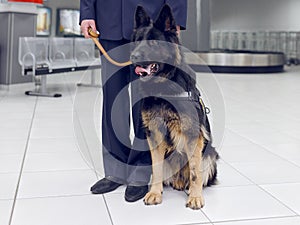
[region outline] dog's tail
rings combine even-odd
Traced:
[[[217,183],[217,163],[216,163],[219,158],[219,156],[215,149],[211,144],[211,142],[208,142],[205,147],[203,154],[201,166],[202,176],[203,182],[203,186],[208,186],[213,185]]]

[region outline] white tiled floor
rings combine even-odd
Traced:
[[[81,74],[73,73],[49,77],[49,90],[64,94],[62,98],[49,98],[25,96],[24,91],[32,89],[32,84],[13,85],[9,87],[0,86],[0,225],[132,225],[136,224],[165,225],[196,225],[203,224],[226,225],[293,225],[300,224],[300,200],[299,196],[300,184],[300,107],[298,103],[300,98],[300,67],[286,68],[286,73],[272,74],[216,74],[215,77],[223,94],[222,102],[225,103],[226,119],[221,126],[225,124],[224,138],[218,149],[221,156],[219,163],[219,184],[204,190],[206,205],[201,211],[195,211],[185,208],[186,194],[168,188],[164,190],[163,203],[157,206],[145,206],[142,201],[127,203],[124,199],[124,186],[106,195],[92,195],[89,191],[90,187],[99,177],[90,165],[98,169],[101,164],[101,155],[98,150],[99,144],[99,127],[94,125],[99,123],[99,89],[81,87],[77,89],[75,84],[82,78]],[[197,75],[200,88],[207,80],[207,75]],[[220,121],[215,122],[220,125]]]

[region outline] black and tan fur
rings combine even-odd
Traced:
[[[156,21],[152,22],[143,8],[138,6],[135,17],[135,29],[132,40],[135,43],[132,50],[131,59],[135,66],[136,72],[140,77],[140,90],[144,97],[142,104],[142,118],[146,131],[147,139],[151,153],[152,163],[152,177],[150,190],[146,195],[144,199],[145,204],[150,205],[162,203],[163,184],[172,186],[175,190],[183,190],[188,189],[188,198],[186,206],[195,209],[199,209],[204,206],[204,199],[202,193],[202,187],[215,183],[217,173],[216,164],[218,155],[211,143],[210,125],[206,115],[205,108],[200,98],[200,93],[196,87],[195,74],[184,62],[180,48],[178,36],[176,30],[176,25],[170,7],[166,4],[162,9]],[[160,41],[175,44],[165,46],[156,41]],[[182,96],[183,92],[190,93],[189,97]],[[160,60],[154,61],[155,58]]]

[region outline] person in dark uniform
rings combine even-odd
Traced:
[[[91,192],[95,194],[103,194],[114,190],[123,184],[127,185],[125,192],[125,200],[129,202],[133,202],[143,198],[148,191],[148,185],[151,174],[151,159],[149,148],[146,143],[141,121],[138,92],[137,88],[133,85],[136,75],[132,75],[130,66],[120,68],[111,64],[101,55],[102,67],[101,77],[103,88],[102,141],[102,145],[105,177],[91,187]],[[80,21],[81,29],[85,37],[89,39],[88,28],[90,27],[95,31],[100,31],[100,42],[113,59],[120,62],[129,61],[129,48],[128,46],[134,26],[134,16],[136,7],[140,5],[144,7],[150,17],[155,20],[164,4],[168,4],[172,8],[175,19],[178,25],[176,30],[185,29],[187,17],[187,0],[80,0]],[[133,105],[132,110],[133,125],[135,136],[132,144],[130,138],[130,98]],[[131,82],[131,98],[129,94],[128,86]]]

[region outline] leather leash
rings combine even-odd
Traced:
[[[88,30],[89,34],[91,37],[91,38],[96,45],[107,60],[111,63],[115,65],[120,67],[124,67],[132,64],[132,62],[130,61],[125,62],[121,63],[117,62],[111,58],[103,47],[98,40],[99,35],[100,34],[95,32],[91,29],[93,28],[89,28]]]

